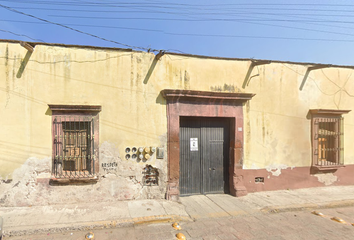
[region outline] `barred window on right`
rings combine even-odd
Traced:
[[[342,115],[351,111],[349,110],[341,110],[319,109],[310,110],[311,115],[312,133],[312,165],[320,169],[327,169],[339,167],[344,165],[344,136],[343,119]]]

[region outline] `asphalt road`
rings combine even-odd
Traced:
[[[148,225],[138,225],[133,227],[110,229],[96,229],[91,231],[94,233],[95,240],[105,240],[124,239],[128,240],[140,239],[163,240],[176,239],[176,233],[183,233],[188,240],[231,239],[254,240],[317,240],[354,239],[354,226],[350,225],[354,222],[354,207],[324,209],[316,210],[325,216],[319,216],[312,214],[310,210],[291,212],[262,214],[262,213],[232,217],[200,219],[194,222],[189,222],[181,223],[182,230],[174,230],[170,223],[164,223]],[[79,232],[51,233],[35,235],[10,237],[5,236],[4,240],[57,240],[61,239],[70,240],[85,240],[85,236],[90,230]],[[330,218],[336,217],[345,221],[345,223],[341,223]]]

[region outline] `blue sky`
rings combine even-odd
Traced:
[[[289,1],[271,0],[267,1],[245,0],[179,0],[123,0],[119,1],[107,0],[64,0],[60,1],[44,0],[0,0],[0,38],[30,41],[41,41],[49,43],[57,43],[130,48],[141,50],[153,49],[180,52],[190,54],[237,58],[248,58],[347,65],[354,65],[354,2],[347,0],[330,1],[326,0],[307,0]]]

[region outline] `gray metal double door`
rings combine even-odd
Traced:
[[[186,195],[216,193],[223,193],[228,191],[229,151],[229,128],[230,122],[228,118],[207,118],[181,117],[180,122],[180,177],[179,181],[180,195]]]

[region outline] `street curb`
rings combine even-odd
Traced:
[[[152,216],[132,218],[116,220],[101,221],[93,222],[70,223],[40,226],[21,226],[11,227],[7,229],[3,232],[3,236],[9,237],[14,236],[19,236],[35,234],[48,233],[53,233],[73,231],[91,230],[98,229],[106,229],[124,227],[129,227],[146,224],[166,223],[171,222],[187,222],[194,221],[189,217],[185,216],[173,215],[155,215],[157,216]]]
[[[279,213],[284,212],[299,211],[303,210],[320,209],[333,208],[354,206],[354,199],[350,199],[348,200],[344,200],[334,201],[323,203],[318,204],[314,203],[310,203],[291,205],[275,206],[269,207],[265,207],[261,209],[261,212],[266,213]]]

